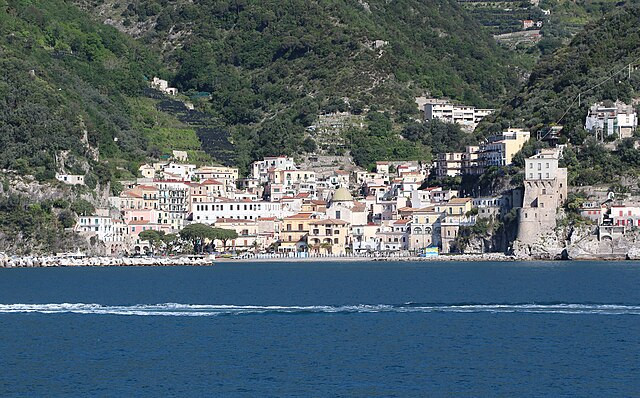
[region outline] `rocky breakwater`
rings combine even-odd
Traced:
[[[48,267],[107,267],[130,266],[203,266],[213,265],[213,257],[191,257],[187,256],[171,257],[137,257],[133,258],[125,257],[84,257],[80,258],[48,256],[24,256],[18,257],[8,256],[0,254],[0,268]]]
[[[499,262],[518,261],[516,257],[499,253],[486,253],[482,254],[478,253],[479,254],[444,254],[436,256],[416,257],[417,256],[401,257],[375,257],[370,259],[373,261],[421,261],[425,262],[448,261],[471,262]]]

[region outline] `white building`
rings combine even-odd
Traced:
[[[252,177],[258,180],[262,183],[268,182],[269,176],[269,169],[291,170],[296,169],[296,166],[293,158],[285,156],[280,156],[276,157],[266,157],[261,161],[256,161],[252,163]]]
[[[457,105],[445,100],[429,99],[424,107],[425,119],[430,121],[434,119],[438,119],[447,123],[455,123],[473,130],[482,119],[493,112],[493,109],[477,109],[473,106],[461,105]]]
[[[590,132],[596,135],[596,138],[603,140],[605,136],[614,136],[621,139],[631,137],[638,126],[638,120],[636,112],[632,105],[627,105],[619,101],[617,101],[609,107],[603,103],[596,103],[590,108],[585,123],[585,129]]]
[[[172,87],[168,87],[168,81],[166,80],[161,79],[157,77],[154,77],[151,82],[151,87],[160,91],[166,94],[173,95],[177,95],[177,89]]]
[[[253,202],[249,201],[239,201],[218,199],[216,200],[194,204],[192,209],[193,213],[192,221],[196,223],[203,223],[210,224],[214,223],[219,219],[256,220],[260,218],[268,218],[273,217],[281,219],[297,213],[286,203],[258,201]]]
[[[57,180],[69,185],[84,185],[84,175],[80,175],[62,174],[56,173],[55,177]]]
[[[101,216],[95,215],[93,216],[83,216],[79,217],[78,221],[75,227],[75,231],[81,233],[94,233],[100,241],[105,241],[113,232],[113,222],[110,216]]]

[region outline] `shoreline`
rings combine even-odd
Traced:
[[[505,262],[574,261],[633,261],[635,260],[620,256],[606,256],[563,260],[548,258],[526,257],[527,258],[506,255],[498,253],[488,253],[484,254],[465,254],[443,255],[424,257],[411,256],[403,257],[365,257],[356,256],[334,257],[330,256],[324,257],[304,257],[230,258],[207,256],[144,257],[115,257],[97,256],[77,258],[71,257],[41,256],[0,256],[0,268],[20,268],[107,267],[160,267],[183,266],[213,266],[219,263],[236,263],[240,264],[253,263],[264,263],[293,262],[302,263],[325,262],[421,262],[425,263],[446,262]]]

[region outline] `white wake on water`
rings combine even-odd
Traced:
[[[270,314],[345,314],[368,313],[525,313],[548,314],[588,314],[611,315],[640,315],[640,305],[606,304],[546,303],[486,304],[482,303],[474,304],[467,303],[457,304],[430,304],[408,303],[400,305],[390,305],[384,304],[372,305],[366,304],[334,306],[330,305],[318,306],[280,306],[232,305],[180,304],[176,303],[123,305],[119,306],[95,304],[75,303],[53,303],[49,304],[0,304],[0,314],[21,313],[60,314],[66,313],[100,315],[161,316],[210,316],[233,315]]]

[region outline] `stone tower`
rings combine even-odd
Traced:
[[[524,244],[534,244],[542,234],[552,232],[556,227],[557,210],[562,206],[567,197],[567,169],[557,167],[562,153],[559,148],[541,150],[535,155],[525,160],[525,177],[524,182],[525,190],[522,208],[519,213],[518,240]]]

